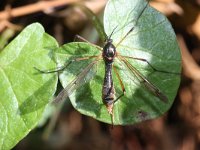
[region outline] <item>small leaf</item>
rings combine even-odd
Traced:
[[[37,124],[40,120],[44,110],[49,101],[52,97],[56,89],[57,82],[57,78],[56,74],[41,74],[33,67],[44,68],[55,68],[56,65],[54,61],[52,60],[51,55],[53,49],[58,46],[54,38],[45,33],[43,28],[39,23],[34,23],[23,30],[0,54],[0,121],[0,149],[4,150],[10,149],[15,145],[33,129]]]
[[[104,14],[104,27],[108,37],[109,37],[113,31],[111,38],[116,47],[118,56],[115,57],[114,65],[118,71],[121,79],[125,87],[126,92],[124,96],[119,99],[114,105],[114,119],[113,121],[115,125],[119,124],[121,125],[132,124],[158,117],[165,113],[171,106],[175,97],[180,83],[181,61],[181,57],[180,52],[173,29],[165,16],[146,4],[148,3],[144,0],[109,0],[106,6]],[[105,67],[100,50],[94,46],[88,43],[70,43],[61,47],[57,53],[57,60],[60,66],[76,58],[81,58],[94,55],[99,57],[74,62],[69,65],[64,72],[60,74],[60,80],[70,95],[70,99],[74,107],[81,113],[92,117],[96,119],[107,123],[111,123],[111,117],[102,101],[102,88],[105,72]],[[116,95],[116,98],[122,94],[121,84],[113,70],[113,77]],[[125,58],[135,71],[131,70],[120,58]],[[85,68],[95,61],[98,61],[91,68],[91,70],[85,70]],[[124,36],[133,28],[133,31],[126,37]],[[157,91],[153,94],[154,89],[150,88],[154,86],[156,87]],[[165,98],[169,100],[165,103],[160,98]],[[159,92],[163,94],[159,98],[158,95]],[[140,59],[127,58],[129,57],[136,57]],[[143,82],[147,80],[149,84]],[[145,79],[142,82],[142,77]]]

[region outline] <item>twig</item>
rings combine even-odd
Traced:
[[[17,17],[33,13],[40,11],[44,11],[51,8],[65,5],[76,2],[81,1],[79,0],[53,0],[49,1],[41,1],[34,4],[32,4],[16,8],[12,9],[8,11],[7,10],[3,11],[0,12],[0,20],[6,20],[12,17]]]
[[[16,31],[20,31],[22,28],[23,27],[12,23],[7,20],[4,20],[0,22],[0,33],[7,27]]]

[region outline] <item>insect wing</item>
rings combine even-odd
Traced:
[[[91,80],[92,78],[96,73],[96,67],[98,60],[96,60],[92,62],[78,74],[78,76],[69,83],[58,95],[53,101],[53,103],[58,103],[60,101],[64,100],[72,94],[77,88]]]
[[[167,96],[163,93],[152,83],[146,78],[131,64],[124,58],[122,57],[123,56],[119,57],[121,61],[123,61],[128,70],[137,78],[135,79],[138,79],[141,84],[142,84],[150,91],[161,100],[166,103],[168,100]]]

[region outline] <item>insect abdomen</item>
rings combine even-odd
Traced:
[[[103,86],[102,91],[102,99],[104,103],[106,106],[111,105],[113,104],[114,100],[114,95],[115,93],[113,84],[112,75],[112,63],[110,64],[106,64],[105,67],[105,74]]]

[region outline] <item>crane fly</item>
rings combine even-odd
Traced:
[[[58,95],[54,100],[54,102],[57,102],[65,99],[71,95],[84,81],[83,81],[86,75],[87,76],[92,68],[101,60],[103,60],[105,65],[105,72],[104,79],[102,85],[102,100],[106,107],[108,112],[111,116],[113,121],[113,107],[116,101],[117,101],[122,97],[124,96],[126,92],[125,87],[116,67],[114,64],[116,58],[121,62],[122,62],[128,71],[132,73],[133,77],[134,75],[138,81],[147,89],[151,92],[163,102],[167,102],[168,100],[167,96],[141,73],[140,72],[140,71],[135,68],[127,59],[133,59],[135,60],[144,62],[148,64],[154,71],[160,71],[152,66],[149,61],[143,58],[139,58],[130,56],[122,56],[117,50],[117,48],[126,38],[134,29],[134,27],[131,28],[119,42],[115,45],[113,43],[112,36],[115,32],[117,30],[121,30],[117,28],[119,27],[115,27],[110,35],[110,36],[107,37],[104,45],[102,49],[101,47],[95,45],[95,46],[100,52],[100,54],[98,55],[84,57],[76,58],[70,61],[70,62],[63,66],[54,70],[43,71],[36,68],[39,71],[43,73],[50,73],[62,71],[74,62],[80,62],[91,59],[95,59],[85,67]],[[116,95],[115,88],[113,81],[113,70],[118,80],[119,81],[122,92],[116,99]],[[142,10],[139,15],[136,19],[136,25],[139,18],[140,18],[147,7],[149,3],[149,0]],[[78,36],[81,39],[87,42],[89,42],[82,38]],[[159,72],[164,72],[166,71],[161,71]]]

